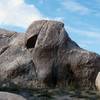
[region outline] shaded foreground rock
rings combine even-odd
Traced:
[[[74,85],[81,88],[94,88],[95,86],[95,80],[99,71],[100,71],[100,57],[97,53],[90,52],[81,48],[73,41],[71,39],[68,35],[69,34],[65,31],[64,24],[60,22],[43,20],[41,21],[36,21],[30,25],[26,33],[22,34],[14,32],[14,33],[10,32],[10,33],[7,30],[4,34],[1,30],[0,33],[0,85],[1,87],[5,87],[20,88],[18,87],[26,88],[45,87],[55,87],[59,86],[62,87],[72,85]],[[8,32],[11,35],[9,36],[8,37]]]
[[[65,88],[66,89],[62,88],[63,89],[59,88],[54,88],[56,89],[39,89],[25,90],[24,89],[19,91],[16,91],[17,94],[22,96],[28,100],[100,100],[100,96],[97,91],[89,90],[85,90],[83,91],[82,89],[82,91],[78,89],[74,90],[70,90]],[[14,92],[15,94],[15,91],[9,91],[13,93]]]

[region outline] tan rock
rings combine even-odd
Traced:
[[[96,87],[100,92],[100,72],[99,72],[96,78],[95,83]]]

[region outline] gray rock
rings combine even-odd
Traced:
[[[25,44],[25,35],[24,33],[20,33],[5,31],[1,30],[0,33],[0,51],[1,49],[0,58],[0,86],[3,87],[12,87],[13,89],[13,85],[15,89],[15,85],[17,86],[21,86],[22,88],[25,87],[29,87],[31,85],[32,81],[33,78],[34,80],[36,76],[34,68],[34,64],[32,60],[32,57],[29,51],[26,49]]]
[[[30,25],[30,26],[27,31],[27,39],[26,46],[29,46],[27,45],[32,44],[32,37],[33,39],[34,44],[33,47],[33,61],[35,65],[38,79],[43,80],[46,85],[50,86],[54,86],[61,85],[61,87],[64,86],[69,85],[74,83],[76,86],[86,88],[86,87],[91,88],[93,88],[95,85],[95,80],[97,75],[100,70],[100,55],[96,54],[97,53],[90,52],[81,48],[73,41],[70,38],[65,30],[64,25],[63,23],[54,21],[47,21],[43,20],[41,21],[37,21]],[[29,47],[28,49],[30,49]],[[32,46],[31,47],[32,49]]]
[[[0,100],[27,100],[25,98],[19,95],[14,94],[12,93],[4,92],[0,92]]]
[[[97,75],[100,70],[100,57],[97,53],[90,52],[81,48],[73,41],[72,41],[65,30],[64,25],[63,23],[55,21],[51,21],[44,20],[40,21],[36,21],[30,25],[26,33],[19,33],[6,31],[2,29],[1,31],[0,29],[0,86],[3,87],[10,87],[15,88],[19,87],[26,88],[44,87],[44,86],[48,87],[52,87],[61,86],[61,87],[74,84],[79,87],[84,88],[88,87],[89,88],[94,88],[95,86],[95,80]]]

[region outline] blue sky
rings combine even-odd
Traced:
[[[91,51],[92,51],[96,52],[100,54],[100,21],[99,23],[100,17],[100,0],[0,0],[0,27],[3,28],[20,32],[25,32],[25,31],[27,28],[33,21],[43,19],[48,19],[61,21],[65,23],[65,26],[66,30],[71,38],[75,41],[82,47]]]

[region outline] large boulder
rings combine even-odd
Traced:
[[[74,85],[82,88],[86,88],[86,87],[90,88],[94,88],[95,86],[95,80],[99,71],[100,71],[100,57],[97,53],[90,52],[81,48],[73,41],[71,39],[68,35],[69,34],[65,31],[64,24],[60,22],[54,21],[42,20],[40,21],[36,21],[31,24],[27,30],[27,32],[25,33],[10,32],[5,30],[0,30],[0,87],[10,87],[14,88],[16,87],[27,88],[44,87],[44,86],[48,87],[52,87],[61,86],[61,87],[69,85]]]
[[[34,43],[32,52],[33,56],[33,61],[35,65],[36,69],[37,76],[39,80],[43,80],[44,83],[49,86],[55,86],[59,85],[64,86],[68,84],[69,85],[75,83],[78,87],[82,87],[87,88],[85,87],[92,88],[95,86],[95,80],[97,75],[100,70],[100,57],[98,54],[91,52],[88,51],[81,48],[73,41],[71,39],[68,35],[69,34],[65,31],[64,24],[60,22],[55,21],[51,21],[43,20],[41,21],[36,21],[30,25],[30,26],[27,31],[27,41],[26,43],[27,49],[32,49],[32,44],[30,48],[29,45],[30,44]],[[33,38],[33,43],[32,41]]]

